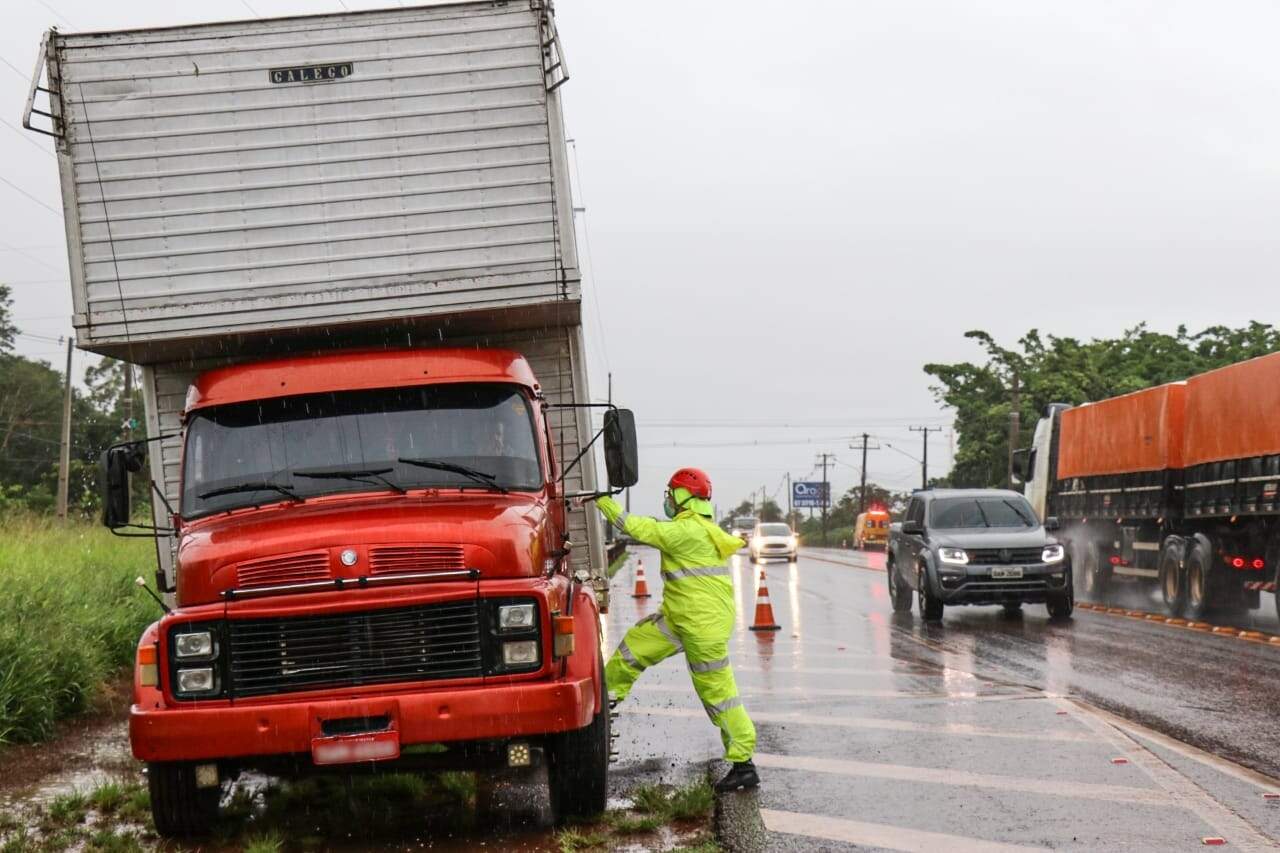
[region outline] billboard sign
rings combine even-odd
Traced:
[[[792,487],[792,506],[796,508],[821,508],[830,504],[830,484],[821,482],[793,482]]]

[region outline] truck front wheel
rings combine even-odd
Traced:
[[[221,789],[217,786],[201,788],[197,785],[196,764],[183,762],[163,762],[147,764],[148,783],[153,820],[158,834],[164,837],[185,837],[206,835],[211,832],[217,820]]]
[[[574,817],[593,817],[605,811],[608,791],[608,768],[611,743],[609,703],[604,681],[604,665],[601,657],[597,670],[600,681],[600,710],[587,727],[550,736],[547,744],[549,779],[552,811],[557,824]]]

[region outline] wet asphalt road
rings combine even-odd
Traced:
[[[750,633],[759,574],[743,556],[734,559],[739,618],[731,649],[742,694],[760,732],[758,758],[765,784],[756,796],[735,795],[731,806],[767,826],[767,838],[744,838],[746,848],[789,850],[895,849],[899,850],[1132,849],[1201,849],[1205,838],[1224,837],[1233,849],[1276,849],[1280,831],[1280,784],[1254,771],[1280,777],[1280,648],[1102,613],[1079,611],[1070,623],[1050,623],[1042,606],[1026,606],[1022,617],[1008,618],[1000,608],[949,608],[942,625],[924,625],[915,613],[892,615],[884,582],[883,555],[814,550],[804,553],[798,564],[770,563],[765,572],[780,632]],[[679,658],[646,672],[617,720],[619,767],[687,766],[719,755],[719,738],[700,708]],[[656,553],[640,548],[613,583],[614,599],[606,642],[611,650],[627,625],[660,606]],[[636,558],[644,560],[654,598],[636,601],[629,596]],[[1269,630],[1266,617],[1250,627]]]

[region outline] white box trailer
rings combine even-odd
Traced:
[[[581,290],[559,89],[567,78],[550,6],[542,0],[494,1],[99,33],[47,33],[23,125],[55,136],[63,197],[77,344],[84,349],[142,365],[149,434],[172,435],[178,431],[187,385],[203,370],[241,360],[360,346],[478,345],[516,349],[527,355],[551,403],[589,402],[580,319]],[[577,512],[573,521],[574,568],[604,569],[603,533],[594,514]],[[552,410],[561,458],[573,459],[591,437],[590,419],[583,409]],[[176,437],[161,442],[152,472],[176,506],[181,445]],[[589,453],[567,482],[569,489],[594,489],[594,461]],[[172,579],[172,552],[161,540],[160,564]],[[164,506],[154,507],[158,527],[166,522]]]

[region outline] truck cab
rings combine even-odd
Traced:
[[[188,392],[182,427],[181,501],[171,516],[177,540],[176,606],[146,631],[139,646],[129,733],[135,755],[148,763],[157,828],[173,836],[204,832],[215,819],[220,784],[247,767],[291,774],[370,762],[491,769],[547,763],[554,807],[564,816],[603,810],[610,739],[595,591],[570,571],[563,468],[548,426],[548,404],[526,359],[510,350],[443,349],[349,353],[271,360],[217,369],[199,376]],[[634,454],[634,430],[617,426],[605,431],[606,460]],[[120,494],[108,494],[108,505],[119,511]]]

